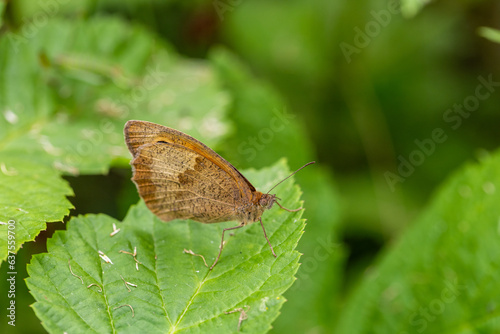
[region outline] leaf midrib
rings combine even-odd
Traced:
[[[177,329],[177,327],[181,322],[183,318],[189,309],[193,301],[198,295],[201,289],[206,282],[212,271],[210,270],[209,269],[203,278],[200,282],[197,288],[186,305],[182,313],[179,317],[174,325],[170,329],[168,333],[171,334],[175,333]],[[283,227],[283,224],[280,224],[280,225],[276,231],[269,235],[270,240],[278,230]],[[256,256],[261,254],[263,250],[263,248],[267,248],[267,244],[266,244],[261,247],[260,253],[254,255]],[[269,278],[264,281],[260,287],[262,287],[269,279]],[[209,319],[204,320],[207,321],[211,319]],[[191,234],[190,232],[190,236],[191,238]]]
[[[194,299],[198,294],[200,290],[206,281],[212,270],[208,270],[199,284],[197,288],[186,305],[182,313],[178,318],[176,322],[170,329],[168,333],[175,333],[177,327],[181,322],[183,318],[187,312]],[[190,226],[188,223],[189,237],[190,241],[192,238]]]
[[[185,315],[190,307],[193,301],[198,295],[199,292],[206,281],[206,280],[210,273],[210,269],[203,278],[202,280],[186,305],[183,312],[179,317],[176,322],[170,330],[169,333],[175,333],[178,325],[179,325]]]

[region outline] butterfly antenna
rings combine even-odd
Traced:
[[[272,187],[266,194],[268,194],[275,188],[280,184],[298,172],[307,166],[315,163],[315,161],[310,161],[312,162],[307,163],[298,169],[282,180]]]

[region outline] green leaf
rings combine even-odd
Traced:
[[[203,63],[181,59],[155,36],[142,28],[128,25],[120,20],[99,18],[86,21],[70,21],[51,19],[41,27],[29,25],[0,37],[0,164],[2,168],[0,180],[4,179],[0,201],[9,210],[2,210],[0,220],[19,219],[19,235],[16,239],[16,251],[26,240],[32,240],[45,226],[45,221],[61,221],[72,206],[64,196],[73,194],[59,174],[106,173],[111,165],[126,165],[130,159],[123,137],[123,127],[128,119],[148,120],[183,130],[211,145],[215,145],[228,130],[224,117],[228,97],[220,88],[211,69]],[[6,240],[6,227],[0,227],[0,259],[4,260],[7,253]],[[14,178],[8,171],[19,171]],[[46,194],[43,200],[38,199],[40,194]]]
[[[350,299],[340,317],[340,324],[335,332],[345,333],[496,333],[500,331],[496,306],[500,297],[498,286],[498,273],[500,254],[498,245],[500,210],[500,150],[486,158],[479,164],[468,165],[457,173],[442,187],[426,210],[399,242],[387,252],[378,265],[371,268],[357,291]]]
[[[69,174],[90,173],[105,173],[114,160],[130,157],[123,140],[122,128],[128,119],[141,119],[163,124],[185,131],[212,146],[229,130],[223,119],[228,98],[218,85],[210,68],[203,63],[181,59],[154,35],[137,26],[129,26],[118,19],[97,19],[73,22],[52,19],[41,29],[35,31],[35,37],[31,39],[23,35],[23,30],[9,34],[0,41],[0,71],[4,89],[0,91],[0,108],[9,112],[0,122],[0,147],[6,150],[29,151],[43,157],[59,169]]]
[[[73,194],[67,182],[61,179],[58,172],[43,165],[36,165],[27,156],[11,154],[7,155],[0,153],[0,206],[3,210],[0,210],[0,260],[6,260],[9,251],[15,254],[24,242],[34,240],[40,231],[46,228],[46,222],[60,221],[68,213],[72,205],[65,197]]]
[[[235,222],[216,224],[205,224],[189,221],[160,222],[141,202],[133,207],[122,223],[104,215],[90,215],[74,218],[69,222],[67,231],[57,231],[48,242],[48,253],[35,255],[28,267],[29,276],[27,284],[36,300],[33,308],[47,330],[52,333],[68,332],[131,333],[143,332],[152,333],[236,333],[240,313],[224,314],[244,306],[248,317],[241,325],[242,332],[260,333],[267,332],[285,300],[281,294],[292,285],[298,267],[299,253],[294,250],[305,226],[300,212],[293,213],[274,207],[262,215],[266,230],[278,256],[274,258],[258,224],[252,224],[229,235],[220,260],[211,273],[200,257],[183,253],[184,248],[203,255],[209,264],[215,259],[223,227],[236,226]],[[243,173],[260,189],[267,189],[290,173],[283,160],[273,166],[259,171],[249,170]],[[295,208],[301,205],[299,188],[289,180],[281,185],[278,194],[284,206]],[[138,271],[132,256],[118,251],[132,252],[137,246]],[[97,254],[101,250],[114,264],[106,263]],[[128,291],[121,277],[137,286]],[[121,230],[111,238],[113,222]],[[68,260],[74,274],[82,277],[84,284],[69,272]],[[102,289],[101,294],[96,286],[86,287],[91,284],[98,284]]]
[[[500,30],[495,29],[487,27],[480,27],[478,30],[478,34],[483,37],[497,43],[500,43]]]

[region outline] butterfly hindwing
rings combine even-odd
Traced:
[[[174,219],[190,219],[206,223],[211,223],[236,219],[236,210],[241,201],[241,194],[237,184],[225,171],[211,161],[199,154],[185,147],[175,144],[160,141],[155,143],[145,144],[139,147],[132,162],[134,169],[133,180],[136,184],[141,195],[149,209],[163,220],[168,221]]]

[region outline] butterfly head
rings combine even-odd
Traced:
[[[270,209],[276,201],[276,195],[272,194],[262,194],[259,200],[258,201],[258,205],[262,207],[265,210]]]
[[[285,207],[284,207],[277,201],[282,199],[279,198],[275,196],[277,195],[271,194],[262,194],[262,196],[260,200],[259,201],[259,205],[261,205],[262,206],[264,210],[269,209],[273,206],[275,202],[280,208],[285,210],[289,212],[296,212],[302,210],[303,208],[301,207],[297,209],[289,209]]]
[[[291,210],[284,207],[278,202],[279,198],[274,194],[264,194],[257,191],[253,193],[254,197],[250,205],[242,208],[240,212],[240,220],[244,225],[249,222],[254,222],[259,220],[262,215],[264,211],[269,209],[276,203],[280,208],[290,212],[294,212],[304,209],[300,208]]]
[[[301,207],[297,209],[289,209],[285,207],[284,207],[277,201],[282,199],[279,198],[275,196],[277,195],[273,194],[262,194],[258,201],[258,205],[260,206],[262,211],[269,209],[273,206],[275,202],[280,208],[290,212],[296,212],[302,210],[303,208]]]

